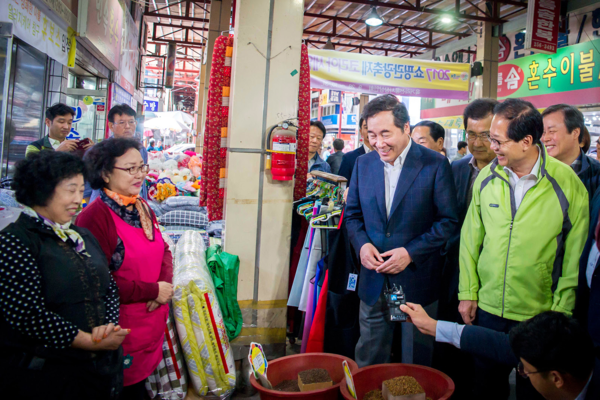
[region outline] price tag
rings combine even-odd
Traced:
[[[349,393],[356,399],[357,398],[355,386],[353,380],[352,374],[349,368],[347,361],[343,361],[343,368]]]

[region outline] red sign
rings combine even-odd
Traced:
[[[498,71],[498,82],[497,97],[505,97],[510,95],[517,91],[521,86],[525,80],[524,73],[521,67],[511,64],[505,64],[499,66]]]
[[[511,44],[509,39],[505,36],[501,36],[499,39],[499,51],[498,62],[506,62],[510,54],[511,48]]]
[[[528,7],[525,46],[525,50],[530,50],[541,53],[550,54],[556,53],[558,40],[560,10],[561,0],[537,0],[528,2]]]
[[[100,104],[95,107],[97,107],[96,111],[99,112],[104,112],[105,110],[105,106],[104,104],[100,105]]]

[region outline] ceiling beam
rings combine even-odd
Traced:
[[[486,0],[489,2],[494,3],[498,3],[503,4],[516,6],[526,8],[528,7],[528,3],[526,1],[522,2],[518,1],[502,0]]]
[[[175,43],[179,46],[183,46],[191,48],[196,48],[201,49],[205,46],[202,43],[198,42],[193,43],[189,42],[173,40],[171,40],[155,39],[154,41],[148,41],[148,44],[156,45],[160,46],[161,45],[167,45],[171,42]]]
[[[174,20],[190,21],[194,22],[203,23],[208,23],[209,19],[198,18],[186,16],[171,15],[158,13],[154,12],[144,12],[144,17],[166,18],[168,18]]]
[[[199,31],[209,31],[209,29],[208,28],[204,28],[181,25],[169,24],[158,23],[154,23],[154,26],[161,27],[169,27],[175,29],[187,29]]]
[[[422,31],[435,33],[447,35],[451,35],[461,37],[466,37],[472,34],[469,32],[459,32],[427,28],[414,26],[393,24],[391,23],[385,23],[383,26],[387,27],[400,28],[412,30]],[[305,13],[304,16],[308,17],[319,18],[349,22],[356,22],[365,23],[365,20],[361,19],[347,18],[342,17],[332,16],[310,13]]]
[[[386,48],[382,48],[371,46],[357,45],[353,44],[333,43],[337,48],[349,47],[355,49],[374,50],[376,51],[401,53],[415,55],[422,54],[418,51],[413,51],[396,49]],[[318,40],[306,39],[304,43],[311,44],[326,44],[327,42]]]
[[[440,15],[446,15],[457,19],[472,20],[486,22],[490,22],[500,24],[506,22],[505,20],[498,18],[494,18],[476,15],[473,15],[442,10],[442,9],[422,7],[417,7],[412,5],[408,5],[409,3],[398,4],[394,3],[386,3],[374,0],[373,1],[365,0],[336,0],[342,2],[346,2],[371,6],[395,9],[397,10],[410,11],[418,13],[422,13]]]
[[[388,40],[372,38],[357,36],[346,35],[342,35],[331,33],[312,31],[304,31],[304,35],[309,35],[325,37],[336,37],[341,39],[356,40],[366,42],[372,42],[393,45],[398,45],[415,47],[419,48],[434,49],[438,47],[434,45],[425,44],[421,43],[413,43],[403,42],[399,40],[397,41]]]

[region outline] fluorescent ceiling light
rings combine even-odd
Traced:
[[[366,24],[370,26],[378,26],[382,25],[383,21],[383,20],[379,15],[375,7],[372,7],[368,15],[367,14]]]
[[[443,23],[447,24],[452,22],[454,20],[449,16],[442,16],[441,21]]]

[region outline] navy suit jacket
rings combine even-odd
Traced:
[[[588,330],[596,347],[600,345],[600,259],[596,264],[596,268],[592,278],[592,284],[590,289],[587,282],[586,273],[589,255],[595,239],[595,230],[598,223],[598,219],[600,211],[600,189],[594,195],[591,206],[589,231],[588,238],[580,259],[580,266],[576,305],[574,315]]]
[[[582,149],[581,154],[581,159],[582,163],[580,172],[577,174],[588,191],[589,197],[590,210],[592,209],[593,197],[596,191],[600,186],[600,162],[593,158],[584,154]]]
[[[390,283],[402,285],[407,301],[427,305],[437,300],[439,293],[442,264],[441,251],[457,227],[456,196],[449,162],[444,156],[413,142],[404,162],[392,204],[389,219],[386,212],[384,165],[376,151],[357,158],[351,180],[345,213],[350,241],[358,255],[364,244],[371,243],[381,252],[403,247],[407,250],[413,261],[404,271],[395,275],[389,275]],[[385,276],[362,266],[360,276],[358,292],[360,299],[370,306],[376,303],[382,291]]]
[[[345,177],[349,183],[351,180],[352,173],[357,158],[362,155],[366,154],[365,149],[363,144],[359,148],[345,154],[344,155],[340,167],[338,171],[338,175]]]

